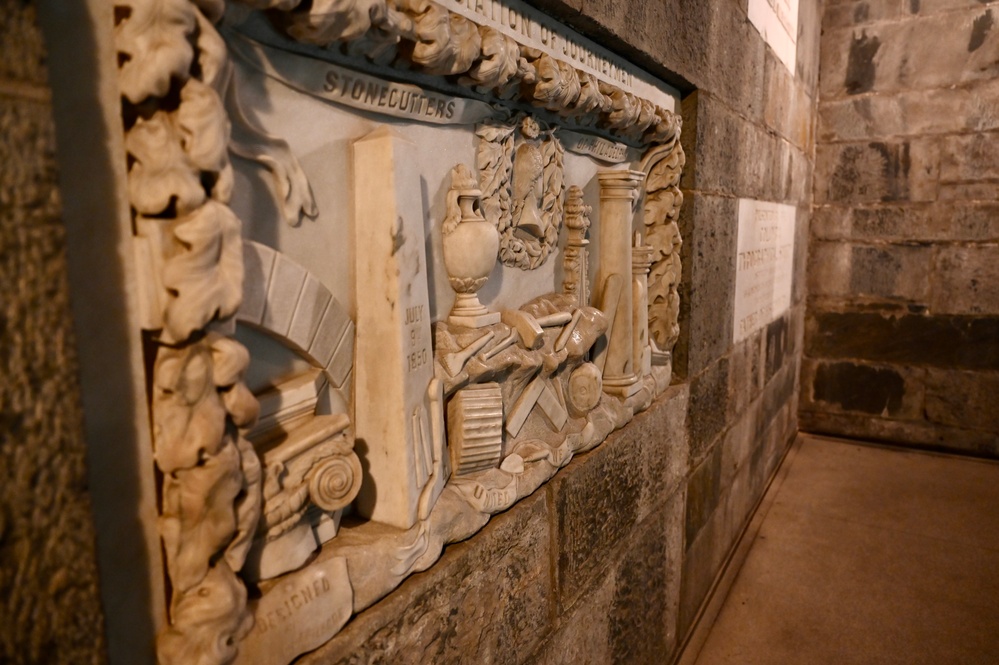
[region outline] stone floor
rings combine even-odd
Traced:
[[[999,463],[920,452],[914,452],[801,434],[774,480],[680,661],[681,665],[958,664],[999,664]]]

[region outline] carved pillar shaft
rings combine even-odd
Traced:
[[[600,267],[598,282],[603,292],[601,307],[612,323],[607,335],[606,348],[602,351],[603,385],[605,392],[627,397],[639,389],[634,355],[633,318],[634,294],[630,287],[632,271],[632,228],[634,209],[644,178],[644,173],[639,171],[619,170],[599,172],[600,190]],[[622,284],[615,304],[613,294],[615,283]]]
[[[588,269],[589,255],[587,248],[589,241],[586,236],[590,223],[588,216],[591,209],[582,202],[582,190],[576,185],[569,188],[565,210],[566,214],[567,240],[564,252],[562,292],[575,297],[577,306],[584,307],[590,305],[590,293]]]
[[[418,162],[414,145],[384,128],[354,142],[356,275],[355,432],[359,453],[364,456],[365,476],[356,504],[359,515],[407,530],[418,520],[421,496],[429,482],[433,486],[425,503],[431,506],[443,487],[442,475],[433,472],[441,464],[443,451],[437,449],[430,428],[436,406],[430,403],[427,392],[434,374],[422,210],[407,203],[420,200]]]
[[[632,279],[633,301],[633,354],[636,372],[639,376],[645,376],[651,372],[651,348],[649,342],[648,291],[648,276],[652,261],[654,251],[653,247],[641,244],[641,238],[636,233],[636,245],[632,251],[632,263],[633,275]]]

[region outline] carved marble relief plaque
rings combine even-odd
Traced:
[[[251,0],[119,0],[116,31],[128,170],[149,358],[155,461],[162,479],[160,528],[169,579],[168,623],[156,646],[161,663],[285,663],[329,640],[353,614],[370,606],[412,574],[433,565],[445,544],[463,540],[627,422],[670,384],[672,348],[678,337],[682,147],[674,91],[606,50],[516,0],[365,0]]]

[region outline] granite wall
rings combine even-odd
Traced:
[[[995,457],[999,454],[999,413],[994,396],[999,388],[999,203],[999,3],[970,0],[828,0],[822,21],[820,91],[816,153],[815,212],[812,227],[805,361],[803,365],[801,427],[810,431],[861,437]]]
[[[95,559],[94,530],[85,470],[85,454],[75,341],[70,318],[64,231],[57,178],[51,92],[48,86],[44,47],[32,4],[16,0],[0,0],[0,663],[97,663],[105,661],[105,644]]]

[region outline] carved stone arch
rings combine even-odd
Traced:
[[[293,349],[324,374],[329,386],[338,390],[346,397],[350,393],[349,378],[353,363],[355,326],[344,307],[320,281],[304,267],[286,255],[267,246],[253,241],[245,240],[243,244],[244,266],[243,301],[236,315],[238,321],[262,331]]]

